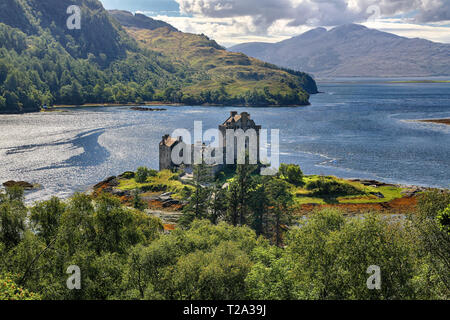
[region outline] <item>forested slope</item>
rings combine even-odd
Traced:
[[[304,74],[285,71],[270,65],[247,63],[252,60],[241,54],[241,58],[249,73],[235,79],[236,73],[222,80],[213,78],[207,85],[203,66],[207,65],[208,50],[226,51],[205,37],[189,35],[204,40],[207,50],[196,52],[198,65],[193,67],[175,59],[168,46],[153,47],[132,38],[116,19],[96,0],[50,0],[42,1],[20,0],[4,0],[0,5],[0,113],[12,113],[38,111],[42,105],[97,103],[119,103],[153,101],[199,104],[227,104],[231,103],[253,105],[308,104],[309,95],[303,88],[311,86],[314,94],[315,82]],[[67,8],[74,3],[81,8],[81,29],[69,30],[66,24],[68,17]],[[154,30],[162,42],[161,35],[172,37],[171,33],[185,35],[168,27]],[[144,16],[138,16],[141,27],[154,20],[146,21]],[[233,79],[243,90],[234,92]],[[265,80],[260,82],[261,73]],[[137,38],[144,36],[133,34]]]

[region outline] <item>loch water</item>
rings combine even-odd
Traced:
[[[255,108],[186,106],[180,107],[165,107],[167,111],[149,112],[135,111],[128,107],[69,108],[60,111],[19,115],[0,115],[0,184],[8,180],[21,180],[40,184],[43,188],[27,194],[27,200],[31,201],[48,198],[53,195],[67,197],[77,191],[84,191],[94,184],[106,178],[143,165],[158,169],[158,145],[163,135],[172,133],[175,129],[184,128],[193,132],[194,121],[202,121],[204,130],[216,127],[229,116],[230,111],[249,112],[253,120],[264,129],[280,129],[280,162],[300,164],[306,174],[334,175],[346,178],[366,178],[393,183],[450,188],[450,126],[442,124],[424,123],[413,120],[450,118],[450,83],[391,83],[386,79],[338,79],[331,81],[319,81],[319,88],[322,93],[311,97],[311,105],[306,107]]]

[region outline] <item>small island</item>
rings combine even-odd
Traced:
[[[417,120],[420,122],[430,123],[441,124],[450,125],[450,120],[449,118],[447,119],[431,119]]]
[[[132,109],[130,110],[139,111],[149,112],[160,111],[167,111],[167,109],[163,108],[156,108],[140,107],[133,107],[129,109]]]

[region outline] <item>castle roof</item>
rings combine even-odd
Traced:
[[[245,118],[248,120],[250,120],[250,114],[246,113],[248,112],[243,112],[240,114],[239,115],[236,111],[232,111],[230,114],[230,117],[222,124],[225,125],[230,124],[238,122],[243,118]]]
[[[160,144],[165,146],[170,147],[174,146],[178,141],[179,143],[179,140],[171,137],[169,136],[164,136],[163,139]]]
[[[237,122],[241,119],[241,115],[233,115],[235,116],[231,116],[224,122],[224,126],[225,125],[229,123]]]

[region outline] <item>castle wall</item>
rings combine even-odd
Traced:
[[[160,170],[172,169],[172,162],[171,157],[172,149],[169,147],[165,145],[160,145],[159,148],[159,170],[162,171]]]

